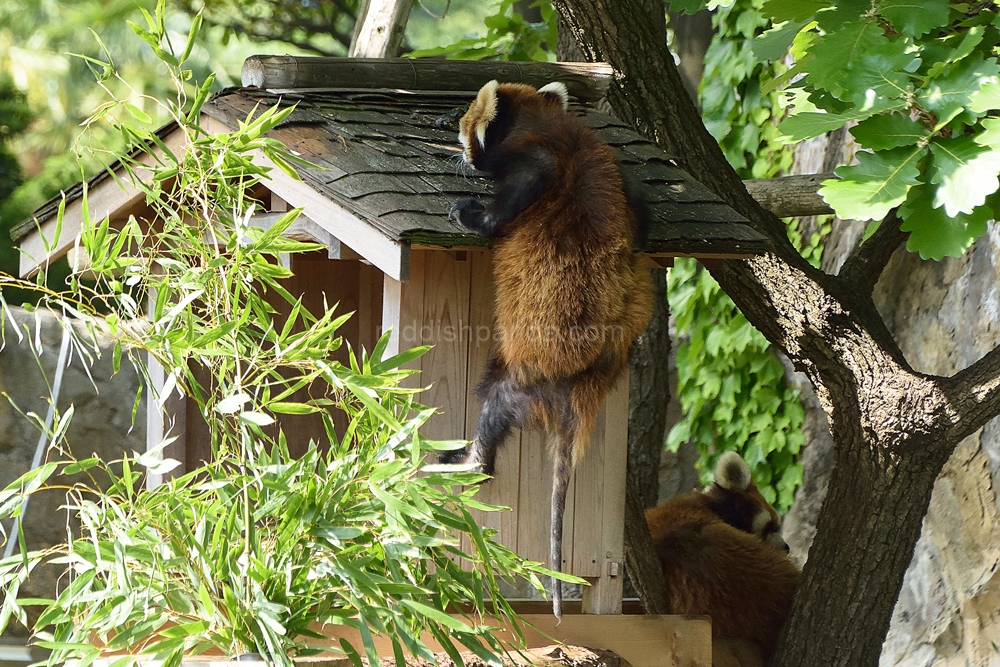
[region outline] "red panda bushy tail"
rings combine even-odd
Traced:
[[[553,485],[551,499],[551,523],[550,564],[551,570],[562,572],[562,553],[563,519],[569,482],[573,469],[574,440],[571,434],[562,433],[556,436],[554,443],[553,472]],[[554,616],[559,620],[562,616],[562,600],[561,581],[553,577],[551,587]]]

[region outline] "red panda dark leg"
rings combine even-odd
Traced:
[[[502,362],[493,355],[489,361],[483,378],[477,388],[477,394],[482,406],[473,439],[468,448],[443,452],[439,457],[440,463],[477,463],[484,474],[493,475],[498,450],[514,427],[524,426],[531,407],[532,398],[507,372]]]
[[[554,445],[553,482],[551,501],[550,568],[558,572],[562,572],[562,555],[563,521],[568,487],[573,468],[573,439],[570,433],[563,432],[556,437]],[[561,581],[553,577],[551,587],[553,613],[559,620],[562,616],[562,598]]]

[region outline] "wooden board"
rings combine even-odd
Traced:
[[[521,617],[535,628],[523,627],[527,648],[538,648],[558,642],[575,645],[612,650],[635,667],[710,667],[712,663],[711,622],[707,617],[626,615],[614,616],[565,615],[559,624],[551,614],[531,614]],[[342,636],[356,646],[361,646],[360,637],[356,630],[341,625],[315,629],[325,635],[330,643],[337,643]],[[391,642],[386,638],[375,636],[375,645],[380,656],[392,656]],[[425,635],[422,639],[432,651],[441,652],[441,647],[432,637]],[[512,646],[514,635],[508,630],[498,632],[498,638]]]
[[[430,419],[421,432],[427,439],[452,440],[463,436],[466,425],[466,407],[469,390],[467,386],[471,263],[467,257],[438,251],[426,251],[425,256],[422,318],[415,320],[416,326],[405,324],[403,330],[405,347],[411,347],[415,344],[432,345],[431,349],[421,358],[422,384],[430,387],[417,398],[423,404],[436,407],[440,413]],[[414,343],[406,339],[411,329],[414,336]]]
[[[577,524],[582,531],[584,526],[593,526],[599,534],[589,539],[580,538],[580,542],[587,545],[598,544],[601,550],[596,554],[599,571],[591,586],[583,591],[583,612],[594,614],[620,614],[621,610],[624,573],[624,523],[627,458],[629,383],[629,373],[627,367],[609,394],[595,426],[591,444],[592,450],[581,463],[577,485],[578,490],[584,486],[583,475],[590,473],[601,490],[599,504],[591,510],[577,510]],[[585,555],[579,561],[581,569],[589,561]]]
[[[527,649],[542,648],[560,642],[565,644],[612,651],[636,667],[712,667],[711,621],[706,617],[678,616],[673,615],[655,616],[631,615],[607,617],[580,615],[565,615],[559,625],[551,615],[523,615],[522,619],[535,627],[523,627]],[[341,638],[347,639],[360,652],[362,645],[359,632],[347,626],[314,626],[315,631],[325,635],[326,640],[310,640],[311,645],[338,645]],[[312,667],[348,667],[350,663],[336,654],[321,654],[294,662]],[[238,661],[224,661],[214,650],[203,655],[185,659],[182,665],[196,665],[200,667],[233,667]],[[391,658],[393,654],[390,639],[376,634],[374,644],[380,658]],[[428,633],[420,638],[434,652],[442,652],[442,648]],[[497,636],[509,644],[513,635],[504,629]],[[114,658],[101,658],[94,664],[102,667],[108,667]]]

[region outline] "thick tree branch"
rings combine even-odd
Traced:
[[[644,508],[631,472],[626,481],[626,506],[624,552],[627,571],[647,614],[667,614],[671,613],[667,600],[667,593],[659,558],[656,553],[644,514]]]
[[[949,435],[957,439],[966,437],[985,425],[988,421],[1000,413],[1000,345],[988,353],[978,361],[949,378],[941,380],[942,389],[958,412],[958,418]]]
[[[893,210],[886,217],[872,236],[857,247],[845,262],[839,274],[854,288],[867,295],[871,295],[874,288],[885,267],[895,251],[908,235],[900,229],[901,221]]]

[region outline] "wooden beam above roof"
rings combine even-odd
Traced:
[[[563,81],[571,95],[582,101],[593,102],[604,97],[611,82],[612,70],[607,63],[464,61],[363,58],[273,56],[251,56],[245,60],[242,70],[242,85],[272,90],[329,89],[389,89],[473,92],[492,79],[525,83],[538,87],[554,81]]]

